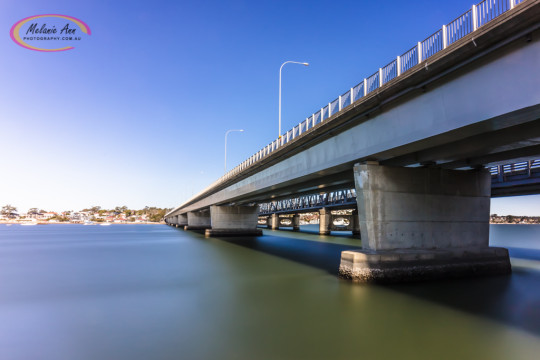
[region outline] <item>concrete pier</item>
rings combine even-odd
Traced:
[[[188,225],[188,216],[186,212],[185,214],[181,214],[177,215],[177,223],[178,227],[184,227]]]
[[[319,234],[322,235],[329,235],[330,233],[330,226],[332,219],[330,210],[326,209],[327,208],[323,208],[319,210]]]
[[[207,236],[262,236],[262,230],[257,228],[258,220],[258,206],[210,206],[210,213],[211,229],[206,229],[205,234]]]
[[[299,231],[300,229],[300,216],[299,214],[295,214],[292,218],[291,220],[292,220],[293,231]]]
[[[274,213],[274,214],[271,215],[270,220],[270,229],[274,230],[278,230],[280,225],[279,222],[280,222],[279,215]]]
[[[187,212],[187,225],[184,226],[184,230],[205,230],[211,227],[210,212],[208,211],[198,211],[194,212]]]
[[[490,173],[486,170],[459,171],[434,168],[409,168],[387,167],[374,164],[355,165],[354,172],[363,251],[346,251],[341,254],[340,276],[362,282],[404,282],[438,278],[510,273],[511,269],[507,249],[489,247]]]

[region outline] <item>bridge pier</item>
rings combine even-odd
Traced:
[[[278,214],[274,213],[273,213],[270,218],[270,229],[273,230],[279,230],[280,221],[279,216]]]
[[[319,234],[322,235],[329,235],[330,233],[330,226],[332,219],[331,212],[330,210],[325,208],[321,208],[319,211]]]
[[[291,220],[292,220],[293,231],[299,231],[300,229],[300,215],[298,214],[294,214],[294,215]]]
[[[208,211],[197,211],[193,212],[187,212],[187,225],[184,226],[184,230],[205,230],[211,227],[210,212]]]
[[[177,227],[179,227],[186,228],[184,227],[188,225],[188,217],[187,213],[183,213],[185,214],[181,214],[177,215]]]
[[[262,230],[257,228],[258,220],[258,207],[254,206],[211,206],[210,211],[211,229],[206,229],[205,234],[207,236],[262,236]]]
[[[400,282],[452,277],[500,274],[511,273],[508,251],[503,248],[489,247],[490,173],[486,170],[461,171],[432,168],[404,168],[380,166],[375,164],[355,165],[354,170],[362,245],[362,251],[344,251],[341,258],[340,276],[361,282]]]

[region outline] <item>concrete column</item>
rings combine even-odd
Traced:
[[[507,273],[511,271],[507,249],[489,247],[489,220],[491,176],[488,170],[459,171],[434,168],[397,168],[366,164],[354,166],[354,171],[363,251],[346,251],[342,253],[340,273],[343,277],[365,282],[391,282],[412,281],[437,278]]]
[[[187,224],[188,225],[184,226],[184,230],[203,230],[207,229],[211,227],[210,215],[210,211],[197,211],[195,212],[187,212]]]
[[[278,214],[275,214],[275,213],[271,215],[270,222],[270,228],[273,230],[278,230],[279,228],[279,218]]]
[[[299,231],[300,229],[300,216],[299,214],[295,214],[292,218],[293,231]]]
[[[259,207],[255,206],[211,206],[210,209],[211,229],[207,229],[205,233],[208,236],[258,236],[262,235],[262,230],[257,228]]]
[[[322,235],[329,235],[330,233],[330,227],[332,218],[330,210],[329,210],[325,208],[321,208],[319,211],[319,234]]]
[[[185,214],[179,214],[177,217],[177,222],[179,227],[184,227],[188,225],[188,217],[187,213],[183,213]]]

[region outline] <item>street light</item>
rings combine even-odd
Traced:
[[[232,130],[227,130],[225,134],[225,156],[224,167],[224,171],[226,174],[227,162],[227,135],[231,132],[235,131],[239,132],[243,132],[245,130],[241,129],[230,129]]]
[[[283,66],[289,63],[300,64],[305,66],[309,66],[309,63],[305,62],[287,61],[281,65],[279,75],[279,131],[278,138],[281,138],[281,75]]]

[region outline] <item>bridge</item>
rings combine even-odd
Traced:
[[[279,218],[279,212],[292,214],[290,223],[297,228],[294,211],[272,208],[272,204],[300,199],[312,210],[331,216],[331,206],[314,200],[324,194],[338,197],[357,212],[348,215],[352,229],[361,233],[362,250],[343,251],[339,274],[357,281],[372,282],[410,281],[443,277],[509,273],[511,269],[507,249],[488,247],[490,197],[536,193],[540,182],[537,169],[540,156],[540,29],[540,0],[484,0],[476,5],[373,73],[244,161],[198,194],[165,215],[166,223],[186,229],[205,229],[207,236],[260,235],[259,214]],[[329,216],[321,221],[332,221]]]

